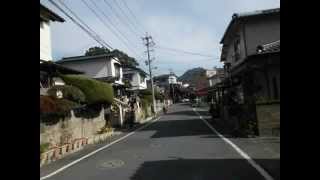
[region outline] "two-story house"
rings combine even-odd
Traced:
[[[219,93],[222,97],[223,111],[222,119],[230,120],[236,117],[237,120],[231,121],[235,125],[245,121],[249,124],[256,124],[253,129],[255,134],[260,134],[257,128],[257,124],[261,124],[257,117],[257,103],[261,100],[270,102],[274,102],[280,99],[280,8],[273,9],[263,10],[246,13],[238,13],[234,14],[222,38],[221,42],[222,46],[221,61],[224,62],[225,78],[222,83],[223,85]],[[236,107],[234,101],[242,107],[242,111],[235,117],[231,110],[233,106]],[[245,117],[240,119],[237,117]],[[278,118],[277,122],[280,123]]]
[[[63,85],[64,83],[59,77],[55,76],[56,72],[58,72],[64,74],[80,74],[83,73],[69,68],[63,67],[57,64],[52,61],[51,35],[50,26],[52,22],[57,22],[61,23],[65,21],[63,18],[58,15],[48,8],[41,4],[40,5],[40,94],[45,96],[47,89],[55,85]]]
[[[137,90],[142,90],[147,89],[147,81],[146,76],[147,78],[147,73],[140,69],[141,68],[133,67],[128,67],[123,69],[123,74],[124,80],[128,80],[130,82],[131,86],[132,87],[128,90],[136,91]]]
[[[123,80],[123,74],[121,64],[120,62],[114,53],[109,53],[105,54],[90,56],[83,56],[65,57],[58,61],[56,61],[56,63],[68,68],[71,68],[85,73],[83,74],[94,79],[98,80],[112,84],[115,90],[116,95],[120,95],[123,88],[124,83]]]
[[[275,43],[279,45],[279,53],[280,51],[280,8],[272,9],[251,12],[249,13],[237,13],[232,16],[232,19],[227,28],[221,40],[222,47],[221,60],[225,65],[225,71],[227,80],[231,80],[230,82],[233,87],[238,86],[238,92],[242,91],[240,94],[247,97],[258,96],[263,98],[276,99],[280,97],[280,57],[258,58],[257,54],[258,54],[257,48],[269,44],[273,44]],[[272,85],[274,85],[277,84],[276,90]],[[273,84],[270,82],[272,81],[276,82]]]

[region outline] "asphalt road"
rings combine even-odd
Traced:
[[[211,131],[208,127],[191,108],[190,105],[182,104],[176,104],[170,108],[168,114],[162,116],[159,120],[119,142],[87,158],[49,178],[49,180],[151,180],[250,180],[261,180],[265,178],[253,167],[232,147]]]

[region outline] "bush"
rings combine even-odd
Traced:
[[[151,95],[152,95],[152,90],[148,89],[144,89],[146,90],[142,90],[139,92],[140,96]]]
[[[52,113],[57,111],[57,106],[55,101],[54,98],[47,96],[40,96],[40,113]]]
[[[40,96],[40,120],[45,123],[50,124],[56,124],[61,119],[72,116],[70,111],[78,106],[78,104],[74,102],[64,99],[57,99],[53,97],[47,96]]]
[[[80,89],[85,95],[87,103],[90,104],[102,103],[103,104],[111,104],[113,100],[114,96],[112,85],[105,83],[83,76],[79,75],[60,75],[60,76],[64,81],[66,84],[74,86]]]
[[[40,144],[40,154],[44,153],[48,148],[49,147],[49,143],[43,143],[45,144]]]
[[[95,118],[99,116],[101,112],[102,108],[102,106],[98,104],[90,104],[92,105],[88,105],[84,107],[75,109],[74,112],[75,117],[80,117],[84,118],[89,119]]]
[[[155,92],[155,98],[156,100],[160,100],[162,103],[164,99],[164,95],[159,93],[160,92]]]
[[[85,102],[85,96],[83,92],[78,88],[73,86],[63,85],[65,86],[54,86],[48,90],[48,94],[53,97],[56,97],[56,93],[59,89],[63,94],[63,98],[72,101],[81,103]]]
[[[142,108],[144,112],[146,117],[148,117],[149,116],[148,111],[148,107],[149,107],[151,103],[146,99],[142,98],[141,101]]]

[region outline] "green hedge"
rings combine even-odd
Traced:
[[[150,105],[151,104],[147,99],[143,98],[142,97],[141,102],[142,108],[146,117],[150,116],[149,115],[148,112],[148,108]]]
[[[85,102],[85,96],[83,92],[78,88],[73,86],[65,85],[61,86],[61,85],[59,86],[54,86],[48,90],[48,94],[53,97],[56,97],[56,93],[59,89],[62,92],[63,96],[64,99],[68,99],[68,100],[81,103]]]
[[[110,84],[101,82],[81,75],[60,75],[60,76],[66,84],[74,86],[78,88],[85,94],[86,98],[86,102],[89,104],[97,104],[101,103],[105,104],[111,104],[112,102],[114,97],[113,88]]]
[[[148,95],[152,95],[152,90],[148,89],[143,90],[139,91],[139,95],[142,96]]]

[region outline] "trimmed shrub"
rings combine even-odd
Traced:
[[[77,87],[85,94],[86,100],[88,104],[95,104],[99,103],[106,104],[111,104],[113,100],[114,96],[113,89],[111,85],[107,83],[105,83],[80,75],[60,75],[60,76],[66,84],[71,85]]]
[[[152,95],[152,90],[148,89],[143,90],[139,91],[139,95],[142,96],[148,95]]]
[[[85,102],[85,96],[83,92],[78,88],[73,86],[65,85],[61,86],[54,86],[48,90],[48,94],[53,97],[56,97],[56,93],[59,89],[63,94],[63,98],[72,101],[81,103]]]

